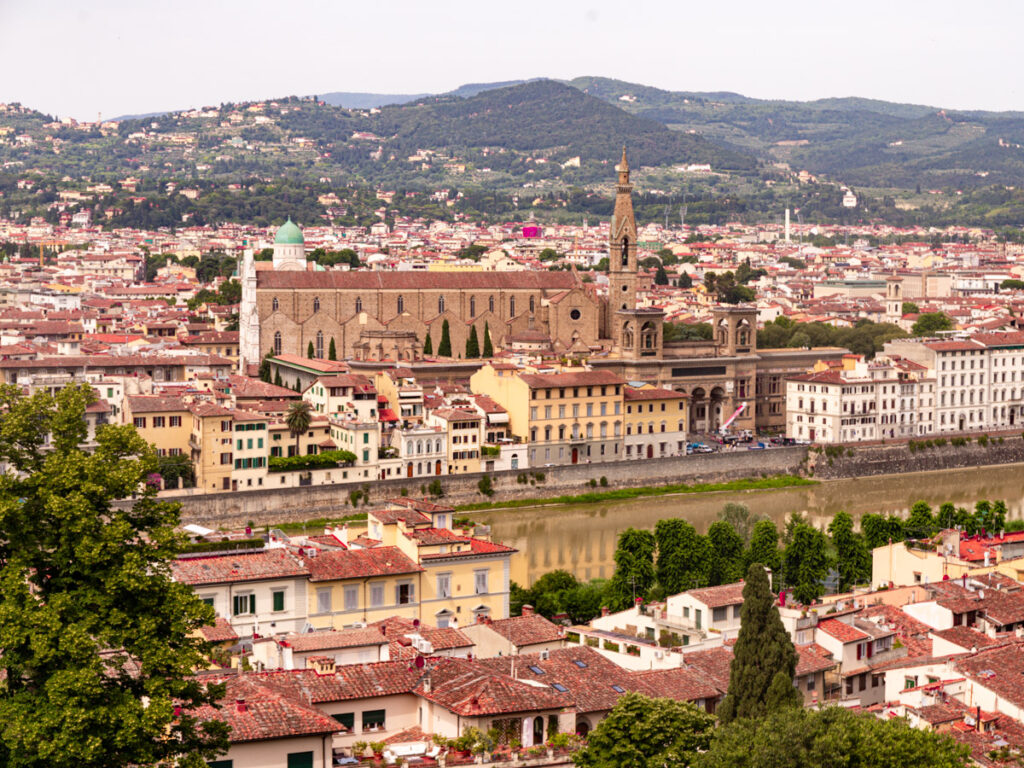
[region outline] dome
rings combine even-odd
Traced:
[[[304,240],[301,229],[297,225],[293,223],[289,217],[285,224],[280,227],[277,232],[275,238],[275,244],[295,244],[300,245],[304,244]]]

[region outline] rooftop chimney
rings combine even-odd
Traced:
[[[601,616],[604,617],[608,616],[610,612],[610,609],[606,606],[602,606],[601,609]]]
[[[246,702],[244,698],[237,698],[236,701],[236,708],[238,712],[243,713],[248,711]]]
[[[534,613],[534,607],[528,604],[524,604],[521,608],[521,614],[523,617],[532,616]]]

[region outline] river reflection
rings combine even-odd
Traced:
[[[494,538],[519,550],[512,561],[511,579],[521,584],[529,584],[551,569],[566,569],[582,579],[608,578],[614,570],[613,557],[619,532],[629,527],[653,528],[659,518],[684,517],[703,534],[726,502],[734,501],[746,504],[753,511],[770,516],[780,526],[792,511],[805,513],[815,525],[826,524],[835,513],[844,509],[856,517],[867,512],[907,514],[911,505],[922,498],[935,507],[949,500],[958,506],[972,506],[977,499],[1004,500],[1009,508],[1009,519],[1021,519],[1024,502],[1024,464],[1008,465],[830,481],[816,485],[771,491],[730,492],[656,497],[582,505],[544,507],[473,513],[474,520],[491,525]]]

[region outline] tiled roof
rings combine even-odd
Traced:
[[[233,375],[228,377],[228,384],[232,392],[237,398],[250,399],[258,398],[262,400],[283,398],[289,400],[299,398],[299,394],[293,390],[246,376]]]
[[[563,639],[562,629],[541,615],[534,614],[527,616],[512,617],[492,621],[489,625],[494,631],[518,647],[543,643],[555,642]]]
[[[718,688],[724,691],[728,689],[730,674],[730,669],[733,656],[732,648],[725,646],[699,651],[684,653],[684,663],[700,671]]]
[[[817,644],[794,645],[798,655],[798,659],[794,674],[798,677],[832,669],[835,665],[836,661],[828,650]]]
[[[573,705],[570,695],[549,688],[545,689],[510,677],[504,674],[491,674],[479,663],[462,659],[446,658],[439,661],[430,672],[429,692],[423,682],[416,689],[417,694],[460,716],[471,717],[529,712],[541,710],[558,710]]]
[[[637,673],[635,679],[641,692],[656,698],[669,698],[680,701],[696,701],[704,699],[716,699],[725,694],[725,689],[720,689],[708,675],[696,667],[678,667],[670,669],[654,670]]]
[[[744,581],[713,587],[689,590],[686,594],[711,608],[734,605],[743,603],[743,597]]]
[[[163,412],[180,412],[188,409],[182,398],[174,397],[146,396],[127,396],[128,408],[132,414]]]
[[[473,647],[475,643],[463,633],[454,627],[440,628],[421,623],[417,624],[412,620],[400,617],[392,617],[367,625],[385,633],[387,638],[391,640],[413,634],[418,634],[431,643],[435,651],[448,650],[459,648]]]
[[[956,659],[953,663],[960,673],[972,679],[977,684],[991,690],[997,695],[1019,707],[1024,705],[1024,685],[1020,685],[1024,677],[1024,643],[1018,641],[1007,644],[979,650],[976,654]]]
[[[858,615],[868,620],[876,621],[880,618],[885,619],[883,623],[894,627],[899,639],[907,649],[907,655],[912,657],[921,656],[930,656],[932,652],[932,642],[929,636],[930,627],[901,610],[899,607],[885,604],[880,604],[865,607]]]
[[[989,637],[983,633],[969,627],[961,625],[941,630],[933,630],[931,634],[970,652],[973,648],[981,649],[996,644],[1000,644],[999,640]]]
[[[299,653],[375,645],[383,645],[388,643],[388,639],[377,629],[353,629],[323,631],[308,633],[290,633],[280,638],[279,642],[290,647]]]
[[[413,573],[424,570],[396,547],[377,547],[372,549],[355,549],[323,552],[316,557],[307,559],[306,563],[311,582]]]
[[[283,549],[271,549],[266,551],[252,552],[242,551],[221,555],[177,559],[171,563],[172,576],[177,581],[194,586],[202,585],[288,578],[303,577],[309,573],[308,569],[296,558]]]
[[[869,639],[869,635],[846,623],[835,619],[827,619],[818,623],[817,628],[821,630],[844,643],[848,643],[861,641]]]
[[[338,722],[297,696],[291,696],[250,676],[230,676],[224,680],[226,687],[222,707],[204,706],[190,713],[202,721],[221,720],[231,727],[230,738],[231,743],[258,741],[308,735],[327,735],[343,730]]]
[[[624,390],[625,400],[630,401],[662,400],[667,399],[684,399],[690,397],[686,393],[660,388],[638,389],[626,386]]]
[[[533,389],[544,388],[613,385],[624,385],[625,381],[610,371],[593,371],[586,371],[544,374],[521,374],[520,379]]]
[[[217,616],[214,625],[201,627],[200,631],[206,641],[215,643],[228,642],[233,642],[238,641],[239,637],[226,618]]]
[[[259,289],[296,289],[403,290],[414,291],[421,290],[452,291],[469,289],[484,290],[567,290],[577,285],[577,276],[565,271],[462,272],[380,271],[312,272],[290,271],[266,271],[257,273]]]

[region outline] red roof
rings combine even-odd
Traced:
[[[827,634],[839,640],[844,643],[850,643],[870,639],[867,634],[846,623],[836,619],[827,619],[818,623],[817,627]]]
[[[309,571],[299,560],[283,549],[273,549],[264,551],[250,552],[241,551],[228,554],[203,557],[177,559],[171,563],[172,576],[177,581],[194,586],[199,585],[290,578],[307,576]]]
[[[311,582],[321,581],[413,573],[424,570],[396,547],[378,547],[371,549],[354,549],[324,552],[306,561]]]

